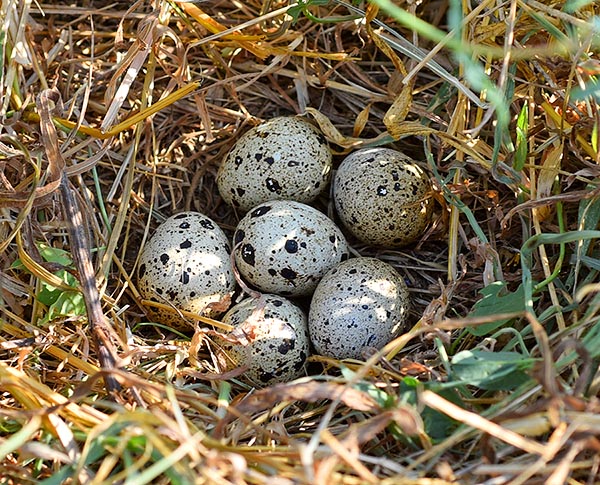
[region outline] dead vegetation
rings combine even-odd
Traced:
[[[0,176],[0,483],[141,483],[295,484],[598,483],[600,463],[598,277],[599,164],[598,60],[600,13],[596,2],[481,1],[363,2],[310,0],[296,4],[209,0],[193,3],[162,0],[129,2],[84,1],[77,5],[10,0],[2,1]],[[306,114],[327,134],[339,162],[352,148],[381,145],[398,148],[422,163],[434,182],[437,211],[430,229],[413,248],[380,251],[351,242],[357,254],[374,255],[398,267],[412,290],[412,329],[363,361],[338,361],[313,355],[304,380],[254,390],[236,373],[218,375],[206,326],[187,336],[148,321],[135,281],[136,260],[145,241],[160,222],[175,212],[194,209],[215,218],[230,235],[239,217],[221,201],[213,179],[221,159],[241,133],[264,120],[283,114]],[[330,202],[323,196],[318,208],[333,214]]]

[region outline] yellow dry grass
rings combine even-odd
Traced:
[[[84,1],[68,5],[58,1],[4,0],[1,7],[0,140],[0,484],[56,483],[309,484],[598,483],[600,479],[599,322],[597,227],[600,171],[598,89],[600,8],[595,2],[485,1],[378,2],[310,1],[294,23],[284,14],[299,9],[294,2],[138,0],[134,2]],[[219,374],[207,325],[226,331],[227,325],[186,313],[196,332],[185,335],[148,321],[135,277],[140,249],[157,225],[173,213],[190,209],[208,214],[230,235],[240,217],[222,202],[215,185],[217,167],[238,136],[263,120],[286,114],[304,114],[322,128],[335,152],[335,164],[356,147],[385,145],[398,148],[422,163],[433,179],[437,217],[417,245],[401,250],[372,249],[351,240],[355,254],[374,255],[396,266],[412,289],[411,330],[361,362],[312,356],[304,379],[255,390],[235,373]],[[521,352],[525,380],[506,388],[457,377],[455,354],[471,350]],[[517,303],[484,314],[474,311],[482,289],[503,281],[508,292],[524,291]],[[80,315],[63,314],[39,295],[52,290],[64,297]],[[498,332],[476,331],[501,320],[511,324]],[[324,195],[316,206],[332,215],[331,201]]]

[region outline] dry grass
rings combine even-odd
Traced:
[[[343,2],[311,2],[309,13],[319,18],[344,17],[338,22],[319,23],[304,15],[280,28],[261,12],[261,2],[84,1],[80,6],[9,0],[2,1],[0,178],[0,483],[142,483],[291,484],[596,483],[600,482],[599,317],[597,225],[599,219],[598,60],[600,8],[592,1],[573,8],[549,1],[463,2],[463,14],[454,15],[459,2],[376,2],[389,10],[368,9],[370,23]],[[313,355],[305,379],[256,391],[233,375],[218,375],[209,334],[201,327],[192,335],[181,335],[147,321],[134,276],[140,247],[160,222],[177,211],[196,210],[212,216],[230,236],[239,217],[220,200],[214,181],[218,164],[239,135],[262,120],[306,111],[325,130],[340,161],[351,148],[379,144],[396,147],[422,162],[435,182],[436,219],[417,246],[401,250],[377,250],[354,243],[356,253],[378,256],[400,269],[413,295],[412,330],[364,361],[341,362]],[[408,13],[423,21],[409,20],[419,34],[405,28]],[[317,205],[332,213],[326,196]],[[407,58],[410,46],[424,49]],[[487,288],[487,304],[476,303]]]

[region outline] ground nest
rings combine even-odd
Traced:
[[[599,144],[600,7],[594,1],[341,1],[259,2],[141,0],[132,3],[87,0],[74,4],[5,0],[1,5],[0,262],[0,483],[348,484],[545,483],[591,484],[600,481],[600,423],[599,414],[600,300],[598,296]],[[241,216],[221,199],[216,184],[217,169],[237,138],[263,121],[280,116],[300,115],[322,130],[334,153],[334,170],[352,150],[381,146],[400,150],[418,162],[432,180],[433,219],[418,241],[402,249],[372,248],[348,236],[353,255],[373,256],[393,265],[407,282],[411,303],[408,329],[382,349],[365,354],[361,360],[340,360],[312,355],[301,379],[264,388],[253,387],[238,370],[222,372],[214,353],[214,338],[224,327],[189,314],[190,331],[177,331],[148,318],[149,304],[138,292],[136,274],[141,250],[158,225],[174,213],[197,210],[215,220],[230,238]],[[330,195],[327,191],[312,205],[336,219]]]

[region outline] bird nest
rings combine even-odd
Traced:
[[[309,0],[296,3],[150,0],[132,2],[83,1],[78,5],[9,0],[1,3],[2,41],[0,164],[0,483],[171,483],[294,484],[597,483],[600,440],[598,358],[600,354],[599,300],[597,294],[599,218],[599,6],[594,2],[416,2]],[[177,212],[194,210],[210,216],[231,237],[241,215],[222,201],[215,183],[218,166],[239,137],[255,125],[280,115],[301,115],[322,130],[334,153],[334,169],[351,150],[382,145],[399,150],[418,162],[432,180],[433,218],[420,240],[402,249],[374,248],[348,237],[354,255],[373,256],[393,265],[406,281],[412,301],[407,330],[386,346],[352,361],[312,355],[300,379],[258,390],[239,371],[223,372],[214,354],[213,338],[220,325],[190,314],[190,332],[175,330],[148,318],[148,305],[135,286],[140,250],[160,223]],[[324,213],[334,213],[328,192],[313,204]]]

